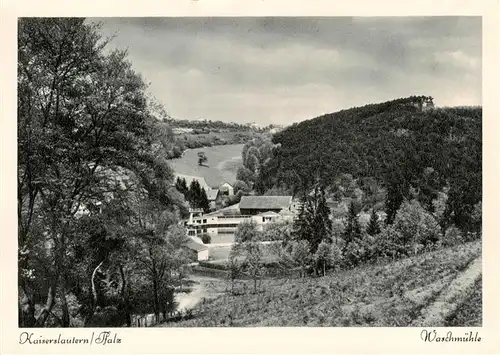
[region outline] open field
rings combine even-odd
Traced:
[[[169,163],[176,173],[204,177],[208,184],[213,187],[218,186],[224,182],[234,183],[236,179],[236,172],[241,163],[241,155],[243,144],[237,144],[233,145],[224,145],[186,150],[181,158],[169,160]],[[198,165],[198,152],[205,152],[208,160],[201,166]]]
[[[262,280],[259,293],[253,294],[250,281],[241,281],[241,283],[249,283],[245,294],[237,296],[228,294],[206,301],[196,307],[196,318],[173,324],[163,324],[162,326],[201,327],[229,326],[412,326],[415,320],[426,314],[426,310],[432,307],[442,294],[448,291],[454,280],[468,273],[481,253],[481,242],[477,241],[389,263],[376,265],[367,265],[350,270],[333,273],[325,277],[297,279],[280,279]],[[463,290],[455,290],[457,295],[465,295],[446,300],[458,306],[457,311],[441,322],[458,326],[481,326],[480,281],[476,281],[479,277],[471,283],[462,284]],[[475,313],[474,321],[468,322],[469,316],[464,317],[460,312]]]

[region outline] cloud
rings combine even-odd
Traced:
[[[474,17],[315,18],[111,18],[103,19],[103,35],[118,33],[111,46],[128,48],[131,63],[151,84],[150,90],[166,107],[173,117],[193,119],[202,117],[215,120],[269,123],[287,123],[311,118],[324,113],[354,106],[416,94],[432,95],[438,105],[481,104],[481,19]]]

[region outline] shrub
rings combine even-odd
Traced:
[[[365,258],[367,251],[364,244],[362,240],[356,237],[354,240],[347,244],[344,253],[344,265],[349,268],[352,268],[360,264]]]
[[[324,241],[322,241],[318,246],[318,248],[316,252],[313,257],[316,264],[316,268],[322,270],[323,276],[326,275],[326,270],[330,267],[332,260],[331,253],[332,251],[330,243],[328,243]]]
[[[342,249],[340,248],[342,247],[340,244],[333,242],[330,247],[331,249],[330,255],[331,259],[330,265],[331,265],[333,269],[339,269],[343,261]]]
[[[377,259],[394,259],[406,253],[404,246],[399,243],[401,239],[398,233],[392,225],[389,225],[382,229],[383,230],[379,234],[374,237],[374,242],[370,248],[370,252],[372,256]]]
[[[276,241],[281,240],[285,242],[285,243],[291,239],[292,232],[293,226],[291,222],[280,220],[274,221],[265,225],[264,225],[261,239],[265,241]]]
[[[242,221],[238,226],[234,234],[235,236],[235,241],[238,243],[243,243],[249,241],[255,241],[259,240],[260,236],[260,233],[257,228],[257,224],[253,221]]]
[[[397,212],[394,222],[394,227],[399,237],[399,243],[408,247],[410,253],[414,244],[422,244],[424,245],[436,243],[440,238],[440,227],[435,218],[422,207],[418,201],[413,200],[409,202],[405,201]]]
[[[301,276],[304,277],[305,275],[305,271],[310,264],[312,260],[312,256],[310,252],[310,247],[308,242],[304,240],[296,241],[291,243],[291,251],[290,256],[295,265],[299,266],[301,269]]]
[[[446,230],[444,235],[441,240],[444,247],[454,246],[463,242],[463,239],[461,231],[454,225],[452,225]]]
[[[206,244],[210,244],[211,242],[211,236],[207,234],[203,234],[201,238],[203,243]]]
[[[249,193],[250,191],[250,187],[244,181],[238,180],[237,180],[234,185],[234,193],[239,193],[237,192],[241,191],[245,194]]]

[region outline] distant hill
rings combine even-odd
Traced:
[[[273,143],[277,145],[269,162],[261,168],[259,179],[256,186],[262,193],[275,186],[286,186],[299,193],[308,189],[316,182],[328,188],[335,185],[342,174],[349,174],[358,181],[358,186],[363,187],[363,182],[372,180],[394,195],[399,201],[417,194],[419,199],[426,208],[433,209],[431,202],[444,187],[449,188],[448,213],[456,224],[462,227],[469,225],[475,204],[481,201],[482,167],[482,107],[435,108],[431,97],[413,96],[406,98],[344,110],[294,124],[273,136]]]
[[[170,159],[180,158],[186,149],[194,149],[206,147],[243,144],[262,135],[274,134],[282,128],[274,125],[262,126],[247,124],[240,124],[232,122],[229,123],[220,121],[202,120],[187,120],[169,119],[164,121],[166,129],[170,132],[170,138],[173,142],[172,147],[168,154],[167,158]]]

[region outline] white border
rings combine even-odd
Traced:
[[[498,75],[499,49],[498,36],[500,7],[498,1],[436,1],[422,0],[413,2],[354,0],[337,2],[327,1],[212,0],[132,1],[109,0],[105,1],[27,1],[3,0],[1,11],[1,101],[1,169],[0,202],[2,231],[1,260],[1,354],[113,353],[117,354],[152,353],[245,353],[250,354],[273,353],[402,353],[406,354],[421,353],[500,353],[500,327],[498,273],[499,230],[497,220],[500,209],[498,189],[500,159],[496,153],[496,133],[498,129]],[[482,328],[454,329],[454,333],[469,331],[479,331],[483,341],[479,343],[425,343],[420,340],[420,328],[251,328],[191,329],[173,328],[115,329],[122,339],[122,344],[89,347],[85,345],[55,346],[18,345],[20,331],[17,325],[17,252],[16,143],[16,22],[18,16],[84,16],[88,17],[125,16],[279,16],[415,16],[471,15],[483,17],[483,185],[483,218],[484,222],[483,255],[484,315]],[[73,336],[87,336],[96,329],[45,329],[33,331],[47,337],[61,333]]]

